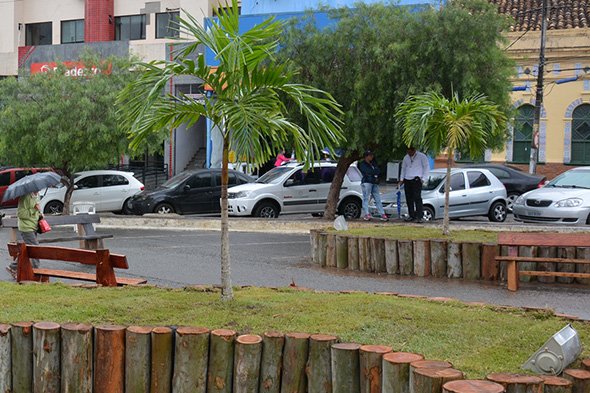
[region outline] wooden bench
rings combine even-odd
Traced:
[[[100,223],[100,216],[93,214],[77,214],[79,215],[59,216],[46,215],[45,218],[51,227],[70,225],[76,225],[78,234],[74,236],[48,237],[43,236],[38,239],[40,244],[76,241],[80,241],[80,248],[90,250],[104,249],[104,239],[113,237],[113,235],[107,234],[97,234],[93,224]],[[2,222],[3,226],[11,229],[10,241],[16,243],[18,230],[18,219],[12,218],[4,218]]]
[[[36,281],[45,282],[49,281],[49,277],[55,277],[95,282],[100,285],[106,286],[129,285],[135,285],[147,283],[146,279],[124,278],[115,276],[114,268],[123,269],[129,268],[126,256],[117,254],[112,254],[107,250],[87,250],[49,246],[34,246],[21,243],[8,243],[9,254],[18,261],[16,282],[27,281]],[[86,265],[96,265],[96,274],[41,268],[33,268],[30,258],[70,262],[75,262]]]
[[[496,261],[506,263],[507,287],[509,291],[517,291],[519,286],[520,275],[533,276],[558,277],[583,278],[590,279],[590,273],[561,272],[557,271],[536,271],[538,270],[519,271],[518,264],[524,262],[533,262],[563,264],[590,264],[590,260],[584,259],[518,256],[518,246],[557,247],[590,247],[590,234],[583,233],[501,233],[498,236],[498,245],[508,247],[508,256],[496,256]]]

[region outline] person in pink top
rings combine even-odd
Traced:
[[[286,153],[285,149],[282,149],[280,153],[277,155],[276,160],[274,166],[277,167],[278,167],[284,164],[290,162],[291,159],[289,158],[285,155]]]

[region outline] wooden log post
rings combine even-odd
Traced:
[[[518,256],[535,257],[536,255],[536,247],[532,246],[518,246]],[[527,271],[536,270],[536,262],[519,262],[518,265],[518,271]],[[520,275],[520,282],[529,282],[531,281],[536,277]]]
[[[93,343],[92,326],[87,324],[64,324],[61,328],[61,393],[92,393],[92,374],[93,370],[92,365]]]
[[[310,232],[311,255],[311,259],[313,264],[319,265],[319,233],[320,231],[315,229],[311,229]]]
[[[326,236],[326,267],[335,267],[337,266],[336,257],[336,234],[334,233],[328,233]]]
[[[12,389],[11,393],[31,393],[33,390],[33,337],[32,330],[33,324],[30,322],[20,322],[12,325],[11,330],[12,378]]]
[[[171,393],[171,388],[173,361],[173,332],[171,328],[167,327],[154,327],[151,333],[151,393]]]
[[[464,379],[464,375],[461,371],[451,368],[419,368],[414,371],[413,378],[413,389],[415,393],[440,393],[444,384],[448,382]]]
[[[572,382],[567,379],[555,376],[541,375],[539,377],[543,380],[544,386],[543,393],[572,393]]]
[[[582,360],[582,369],[590,371],[590,358]]]
[[[370,237],[359,237],[358,241],[359,243],[359,270],[365,272],[373,272],[374,268],[372,265],[371,246]]]
[[[583,259],[590,260],[590,247],[582,247],[577,249],[577,254],[576,259]],[[590,264],[576,264],[576,273],[590,273]],[[590,285],[590,279],[586,278],[576,278],[575,281],[580,284],[586,285]]]
[[[283,351],[285,339],[283,334],[276,332],[266,332],[263,337],[262,350],[261,370],[259,392],[262,393],[280,393],[281,378],[283,359]]]
[[[348,269],[348,237],[341,235],[336,235],[336,267],[339,269]]]
[[[385,253],[386,272],[389,274],[398,274],[399,269],[398,254],[398,248],[397,241],[393,239],[385,239],[384,243]]]
[[[94,370],[94,393],[120,393],[124,392],[125,382],[125,345],[126,327],[115,325],[104,325],[95,327]]]
[[[557,252],[559,258],[566,258],[571,259],[575,258],[576,254],[576,247],[559,247]],[[576,268],[576,264],[564,263],[558,263],[557,266],[557,272],[575,272]],[[559,283],[564,283],[569,284],[574,282],[574,278],[570,277],[557,277],[556,281]]]
[[[543,393],[543,381],[541,378],[534,376],[523,375],[508,373],[493,373],[487,376],[487,379],[493,382],[503,385],[506,389],[506,393]]]
[[[461,278],[463,273],[462,266],[461,243],[448,242],[447,263],[447,278]]]
[[[430,261],[430,242],[427,240],[414,240],[413,243],[413,265],[414,275],[421,277],[426,277],[430,275],[431,262]]]
[[[180,327],[176,329],[175,338],[174,365],[174,372],[172,380],[172,391],[175,393],[206,393],[207,383],[207,369],[209,357],[209,329],[198,327]]]
[[[479,280],[481,277],[481,249],[479,243],[463,243],[461,253],[462,251],[462,256],[463,278],[466,280]]]
[[[285,336],[285,342],[283,358],[283,366],[281,382],[281,393],[305,393],[307,389],[306,366],[309,350],[309,341],[310,335],[305,333],[290,333]]]
[[[383,355],[392,351],[392,348],[387,346],[373,345],[364,345],[360,347],[360,393],[381,393],[382,377]]]
[[[446,361],[432,360],[420,360],[410,363],[409,372],[409,387],[410,393],[414,393],[414,376],[415,370],[423,368],[434,368],[439,369],[448,368],[452,368],[452,364]]]
[[[576,369],[565,369],[562,376],[572,382],[572,393],[586,393],[590,392],[590,371],[586,370]]]
[[[398,240],[398,253],[399,271],[400,275],[408,276],[413,274],[414,270],[413,253],[413,242],[409,240]]]
[[[332,393],[331,357],[331,346],[337,342],[337,336],[316,334],[311,336],[309,342],[309,353],[307,365],[308,393]]]
[[[348,266],[349,270],[358,271],[359,269],[359,241],[358,237],[350,236],[352,237],[348,237]]]
[[[234,343],[236,336],[236,332],[232,330],[222,329],[212,330],[210,337],[210,345],[208,369],[207,388],[207,393],[232,393],[233,368],[234,350]]]
[[[443,393],[504,393],[505,389],[503,385],[489,381],[485,380],[460,380],[456,381],[447,382],[443,387]]]
[[[557,247],[537,247],[537,256],[545,258],[557,258]],[[557,267],[555,263],[540,262],[542,263],[537,263],[537,270],[544,271],[555,272]],[[556,277],[552,277],[538,276],[537,279],[539,282],[546,283],[553,283],[556,281]]]
[[[405,352],[394,352],[383,355],[383,380],[382,393],[409,393],[410,389],[409,383],[410,377],[410,364],[424,359],[423,355]]]
[[[352,343],[340,343],[332,345],[331,352],[331,365],[332,383],[333,393],[360,393],[360,360],[359,355],[360,345]]]
[[[500,271],[499,262],[497,262],[495,258],[499,255],[499,247],[495,244],[487,243],[483,243],[481,250],[481,279],[489,281],[499,281]]]
[[[326,267],[327,259],[327,234],[324,232],[319,232],[318,235],[317,240],[317,244],[318,256],[317,254],[318,264],[322,267]]]
[[[500,281],[503,283],[507,281],[507,263],[500,263]],[[503,256],[508,256],[510,251],[509,252],[510,248],[507,246],[501,246],[500,249],[500,255]]]
[[[262,337],[255,335],[241,335],[236,339],[234,365],[234,379],[233,384],[234,388],[233,393],[258,393],[260,377],[260,367],[262,352]]]
[[[374,271],[378,273],[387,273],[386,268],[385,245],[385,239],[381,238],[371,238],[370,244],[371,246],[371,255],[372,261],[371,265],[374,267]]]
[[[59,393],[61,389],[60,384],[60,356],[61,352],[60,333],[60,325],[52,322],[39,322],[33,325],[33,393]]]
[[[0,324],[0,393],[10,393],[12,390],[12,365],[10,325],[4,324]]]
[[[149,392],[150,388],[151,352],[151,334],[152,328],[148,327],[135,326],[127,327],[125,342],[126,342],[125,349],[125,393],[134,393]]]
[[[432,276],[438,278],[446,277],[447,271],[447,242],[443,240],[430,240],[430,251],[431,273]]]

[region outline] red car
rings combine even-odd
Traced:
[[[0,171],[0,201],[1,201],[7,188],[12,184],[18,180],[26,176],[39,172],[44,172],[52,170],[48,168],[5,168]],[[5,201],[0,204],[2,208],[16,207],[18,204],[18,198],[13,200]]]

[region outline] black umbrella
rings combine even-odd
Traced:
[[[61,182],[61,176],[53,172],[40,172],[22,178],[9,186],[4,194],[2,202],[15,199],[24,195],[39,191],[48,187],[54,186]]]

